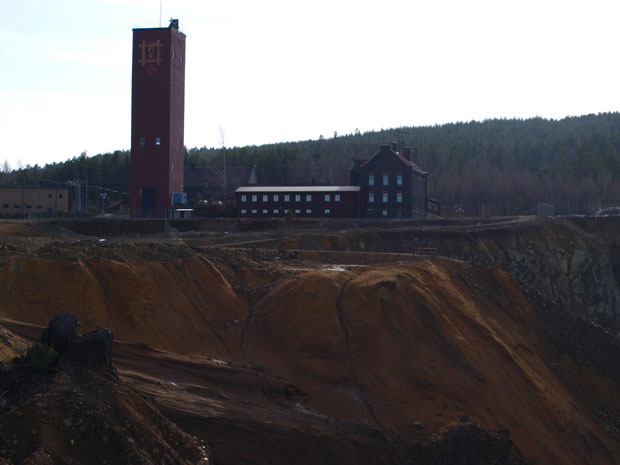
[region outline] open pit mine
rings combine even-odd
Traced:
[[[72,220],[2,221],[0,231],[0,464],[280,464],[537,464],[620,464],[620,218],[516,218],[482,220],[322,221],[166,220]],[[56,315],[75,315],[80,325],[70,336],[75,345],[91,332],[109,327],[114,337],[111,369],[94,367],[91,354],[69,364],[66,353],[45,344],[44,329]]]

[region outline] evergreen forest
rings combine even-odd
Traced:
[[[620,113],[603,113],[553,120],[540,118],[522,119],[495,119],[420,127],[406,127],[323,137],[313,140],[241,147],[190,148],[185,151],[185,165],[212,169],[217,173],[227,173],[226,168],[238,166],[255,166],[259,184],[349,184],[349,171],[352,159],[368,159],[379,150],[380,145],[397,142],[400,150],[405,146],[412,147],[413,161],[428,174],[428,196],[442,202],[442,216],[494,216],[534,214],[539,204],[553,205],[556,214],[594,214],[600,209],[620,205]],[[108,192],[111,199],[121,199],[129,190],[130,155],[128,151],[119,151],[87,157],[84,153],[66,161],[42,166],[28,166],[12,171],[6,166],[0,173],[0,186],[48,187],[71,184],[78,176],[89,181],[92,201],[96,202],[98,192]]]

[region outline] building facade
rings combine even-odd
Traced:
[[[298,217],[359,217],[359,198],[360,190],[358,186],[243,186],[235,189],[236,205],[236,216],[241,218],[280,217],[291,215]]]
[[[397,150],[396,144],[381,146],[381,150],[368,160],[353,160],[351,171],[351,184],[360,187],[361,217],[384,217],[427,218],[427,173],[421,170],[411,159],[411,147],[406,147],[401,155]]]
[[[368,160],[354,160],[351,169],[351,186],[242,186],[235,190],[236,210],[236,217],[283,217],[292,212],[295,216],[306,217],[315,217],[434,218],[440,217],[440,202],[427,198],[427,173],[421,170],[411,159],[411,148],[406,147],[402,155],[398,152],[396,144],[381,146],[381,150]]]
[[[0,214],[4,216],[26,216],[31,214],[44,216],[47,215],[68,212],[68,189],[18,188],[1,187],[0,190]]]
[[[166,28],[133,29],[131,143],[130,206],[130,216],[137,218],[160,217],[168,217],[172,215],[172,193],[183,192],[184,140],[185,50],[186,37],[178,28],[178,20],[171,20],[170,26]]]

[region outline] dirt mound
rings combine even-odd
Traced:
[[[341,420],[378,426],[408,437],[417,424],[424,424],[427,431],[439,431],[448,423],[465,415],[492,431],[508,429],[518,450],[530,463],[614,463],[620,453],[620,448],[578,403],[574,396],[547,364],[544,355],[553,352],[546,339],[542,322],[516,284],[507,274],[496,270],[491,272],[462,263],[439,258],[421,261],[415,265],[403,263],[307,272],[281,281],[257,304],[244,335],[243,352],[251,362],[263,364],[290,378],[304,395],[302,401],[309,410],[328,413]]]
[[[67,372],[54,370],[43,374],[35,372],[26,361],[17,361],[9,366],[1,366],[0,390],[3,394],[0,410],[0,463],[53,465],[59,463],[157,464],[206,463],[206,450],[197,439],[186,434],[168,420],[151,404],[113,376],[77,369]]]

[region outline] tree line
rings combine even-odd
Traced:
[[[404,127],[323,137],[313,140],[241,147],[205,147],[185,149],[185,165],[210,168],[224,173],[223,166],[255,166],[259,184],[348,184],[352,159],[368,159],[377,152],[382,144],[397,142],[401,150],[405,146],[412,147],[413,161],[428,174],[429,196],[440,201],[444,215],[486,216],[532,214],[540,203],[553,205],[558,214],[592,214],[599,208],[620,204],[620,113],[603,113],[553,120],[540,118],[522,119],[495,119],[419,127]],[[129,193],[129,151],[116,151],[90,157],[82,154],[66,161],[43,166],[29,166],[15,170],[0,171],[0,186],[43,186],[87,176],[90,185]]]

